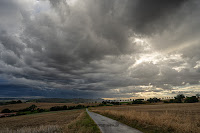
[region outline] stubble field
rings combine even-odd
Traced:
[[[0,132],[2,132],[8,130],[18,130],[22,128],[38,128],[42,126],[45,127],[50,128],[49,126],[55,125],[54,126],[54,128],[62,128],[62,126],[64,126],[77,118],[84,110],[83,109],[81,110],[72,110],[64,111],[50,112],[34,114],[21,116],[11,117],[1,118],[0,121]]]
[[[196,133],[200,132],[200,103],[183,103],[179,104],[167,104],[145,105],[134,105],[128,106],[124,105],[120,106],[115,106],[109,107],[107,106],[95,108],[92,108],[92,111],[99,113],[117,120],[122,122],[130,126],[137,128],[142,131],[147,133],[160,132],[167,132],[188,133]]]

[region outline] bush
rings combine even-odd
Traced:
[[[121,105],[121,103],[119,102],[111,102],[111,104],[116,105]]]
[[[121,105],[121,103],[119,102],[115,102],[111,101],[113,102],[107,101],[103,101],[101,102],[103,103],[98,105],[103,106],[109,104],[117,105]]]
[[[63,110],[67,110],[78,109],[85,108],[85,106],[83,105],[71,106],[67,107],[66,105],[62,106],[55,106],[50,108],[50,111],[56,111]],[[86,106],[89,107],[91,106]]]
[[[34,112],[36,110],[37,106],[33,104],[33,105],[30,106],[30,107],[16,111],[17,112],[24,112],[29,111]]]
[[[152,103],[156,103],[161,101],[161,100],[155,97],[153,98],[151,98],[147,100],[148,102]]]
[[[180,94],[176,96],[175,99],[175,103],[182,103],[182,100],[186,97],[182,94]]]
[[[102,104],[107,104],[107,102],[106,101],[102,101]]]
[[[65,104],[63,107],[63,110],[67,110],[68,108]]]
[[[50,111],[55,111],[64,110],[68,110],[70,108],[65,105],[63,106],[55,106],[50,108]]]
[[[3,113],[11,113],[11,110],[10,110],[6,108],[7,109],[4,109],[0,112]]]
[[[101,103],[97,106],[105,106],[103,105],[105,104]],[[89,107],[88,105],[87,108]]]
[[[33,106],[32,104],[29,108],[28,106],[28,111],[32,111],[32,112],[36,110],[37,106],[33,104]]]
[[[15,103],[23,103],[21,102],[23,101],[19,100]]]
[[[165,100],[164,103],[182,103],[182,100],[178,99],[171,99],[168,101]]]
[[[197,97],[195,96],[191,96],[193,97],[188,97],[183,101],[186,103],[194,103],[199,101]]]
[[[42,113],[40,112],[45,112],[46,110],[38,108],[37,107],[37,112]]]
[[[163,101],[165,103],[169,103],[169,101],[165,101],[167,100]]]
[[[143,104],[145,103],[141,100],[133,100],[132,104]]]
[[[78,109],[85,108],[85,106],[83,105],[78,105],[74,108]]]
[[[75,109],[75,106],[69,106],[68,109],[69,110]]]
[[[6,102],[6,104],[15,104],[22,103],[22,101],[21,100],[15,101],[14,100],[12,101]]]
[[[51,111],[56,111],[61,110],[63,109],[59,106],[53,106],[55,107],[51,107],[50,110]]]

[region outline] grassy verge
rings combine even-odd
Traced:
[[[64,132],[77,133],[101,133],[98,127],[95,123],[86,112],[83,112],[77,119],[73,121],[69,124],[68,124],[66,128],[63,129]]]

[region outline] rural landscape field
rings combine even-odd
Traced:
[[[162,101],[150,103],[149,101],[144,101],[140,104],[135,104],[134,101],[124,102],[116,102],[104,101],[101,103],[82,103],[78,104],[70,103],[36,103],[32,102],[3,105],[0,106],[1,112],[6,109],[17,111],[23,111],[23,108],[26,108],[32,105],[36,105],[38,107],[36,108],[47,109],[43,112],[37,112],[37,109],[30,111],[25,111],[29,113],[13,116],[9,116],[0,118],[0,133],[29,133],[44,133],[42,132],[51,133],[100,133],[99,125],[95,123],[89,115],[85,112],[86,106],[91,111],[113,119],[123,123],[129,126],[137,129],[145,133],[156,133],[154,132],[163,133],[196,133],[200,132],[200,102],[192,103],[166,103]],[[84,105],[83,108],[69,108],[72,107],[83,107],[79,105]],[[51,110],[56,107],[60,110]],[[67,108],[58,108],[59,107],[64,107],[67,106]]]
[[[100,132],[97,126],[84,110],[86,109],[74,109],[72,110],[50,111],[23,115],[15,116],[4,117],[0,118],[0,133],[66,133],[70,132],[74,133],[76,132],[79,133],[87,133]],[[79,104],[69,103],[22,103],[18,104],[14,104],[4,105],[0,106],[1,113],[4,109],[14,110],[18,110],[26,108],[32,105],[35,105],[40,108],[47,109],[47,110],[51,108],[52,107],[60,107],[64,106],[64,105],[69,107],[72,106],[76,106]],[[91,104],[85,104],[81,104],[87,106],[92,106],[97,105],[97,103]]]
[[[200,0],[0,0],[0,133],[200,133]]]
[[[106,116],[110,117],[128,125],[135,127],[143,131],[149,133],[160,132],[164,132],[191,133],[196,133],[200,132],[200,103],[185,103],[183,104],[164,104],[144,105],[122,106],[116,107],[118,106],[112,107],[104,107],[92,108],[92,111],[99,113]]]

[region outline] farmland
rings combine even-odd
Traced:
[[[196,132],[200,132],[200,103],[183,103],[181,104],[159,104],[151,105],[153,104],[147,105],[132,105],[128,106],[124,105],[120,106],[111,106],[92,108],[91,110],[95,112],[99,113],[117,120],[130,126],[137,128],[142,131],[147,133],[152,132],[178,132],[183,133]]]
[[[79,104],[71,103],[39,103],[31,102],[29,103],[13,104],[6,105],[0,106],[0,112],[4,109],[9,108],[7,109],[14,110],[18,110],[23,109],[29,107],[34,104],[35,105],[39,108],[45,109],[49,109],[54,106],[65,106],[63,105],[70,106],[75,106]],[[94,105],[97,105],[97,103],[91,103],[89,104],[85,103],[81,103],[81,105],[86,105],[84,106],[92,105],[90,106]]]
[[[85,111],[86,110],[83,109],[79,110],[71,110],[65,111],[49,112],[37,114],[28,115],[12,117],[2,118],[0,120],[0,133],[7,133],[14,132],[18,133],[25,132],[33,133],[40,132],[46,132],[50,133],[57,132],[64,132],[79,133],[83,133],[87,132],[88,133],[92,133],[97,132],[95,133],[100,133],[99,129],[98,128]]]
[[[14,130],[19,129],[23,127],[33,128],[42,126],[55,125],[63,125],[63,126],[69,123],[77,118],[84,110],[71,110],[69,111],[64,111],[52,112],[42,113],[30,115],[19,116],[13,117],[1,118],[0,121],[0,129],[3,130],[10,129]]]
[[[82,131],[85,132],[91,133],[95,131],[95,132],[99,132],[99,130],[97,127],[90,118],[85,111],[85,109],[74,109],[72,110],[52,111],[48,112],[50,111],[45,112],[19,116],[0,118],[0,133],[4,133],[17,132],[15,133],[28,132],[32,133],[39,132],[78,132],[82,133]],[[91,106],[97,105],[97,103],[89,103],[91,104],[83,103],[79,104],[69,103],[36,103],[33,102],[29,103],[12,104],[0,106],[0,111],[4,110],[2,109],[18,110],[26,108],[34,104],[35,105],[39,108],[46,109],[48,110],[53,107],[58,107],[69,106],[74,106],[74,107],[78,105]]]
[[[200,132],[200,103],[167,103],[169,104],[158,102],[160,103],[136,104],[124,104],[120,105],[108,106],[90,107],[90,110],[95,112],[106,116],[121,122],[130,126],[136,128],[145,133],[152,133],[156,132],[171,133],[181,133]],[[16,132],[19,133],[23,131],[30,132],[34,131],[47,132],[77,132],[82,133],[87,132],[89,133],[98,132],[100,131],[85,111],[85,109],[75,109],[71,110],[54,111],[32,114],[19,116],[0,118],[0,133]],[[7,108],[15,110],[19,110],[34,104],[39,108],[48,109],[54,106],[74,106],[79,105],[72,103],[23,103],[19,104],[16,104],[0,106],[0,110]],[[86,104],[86,103],[81,105],[92,106],[100,103]]]

